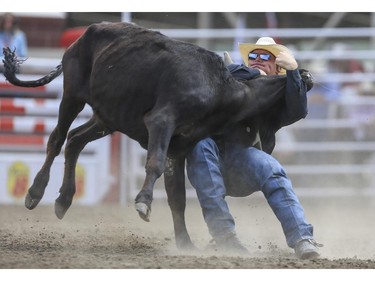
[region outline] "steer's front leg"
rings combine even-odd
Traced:
[[[145,169],[146,169],[146,176],[145,181],[141,190],[136,197],[135,202],[135,206],[141,218],[146,221],[150,221],[151,205],[153,198],[153,191],[155,182],[161,175],[164,171],[167,152],[171,138],[175,128],[173,114],[165,109],[159,109],[155,108],[154,110],[146,115],[144,119],[149,135],[147,157]]]

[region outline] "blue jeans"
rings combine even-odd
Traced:
[[[235,232],[235,223],[225,200],[225,196],[244,197],[258,191],[262,191],[270,206],[281,224],[288,246],[293,248],[302,239],[313,238],[313,227],[306,222],[304,211],[293,189],[290,181],[279,162],[269,154],[255,148],[245,148],[237,144],[227,143],[220,150],[212,139],[208,138],[199,142],[187,156],[187,172],[189,180],[196,190],[205,221],[213,238],[218,238]]]

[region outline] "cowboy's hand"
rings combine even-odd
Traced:
[[[298,68],[298,64],[294,57],[291,53],[284,51],[283,51],[279,53],[279,54],[276,58],[275,63],[281,67],[287,70],[294,70]]]

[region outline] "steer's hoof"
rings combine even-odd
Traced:
[[[150,216],[151,210],[145,203],[139,202],[137,203],[135,203],[135,207],[138,212],[139,215],[144,221],[149,222],[150,220]]]
[[[34,209],[37,206],[41,199],[33,199],[29,193],[27,193],[25,200],[25,207],[29,209],[30,210]]]
[[[188,240],[184,240],[182,241],[176,240],[176,245],[178,249],[186,253],[190,253],[197,252],[199,251],[197,247],[191,242],[190,237]]]
[[[67,203],[63,204],[62,203],[56,200],[55,203],[55,215],[60,219],[62,219],[65,215],[71,204],[72,203],[65,204]]]
[[[66,210],[67,212],[69,208],[72,204],[72,200],[67,200],[64,196],[63,198],[61,194],[56,200],[55,203],[55,210],[56,218],[57,216],[60,220],[65,216]]]

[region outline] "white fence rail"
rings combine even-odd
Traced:
[[[213,39],[222,38],[233,38],[239,35],[244,38],[255,38],[267,36],[282,38],[317,38],[321,37],[338,38],[345,38],[349,37],[353,38],[368,37],[375,37],[375,28],[369,27],[364,28],[269,28],[265,29],[261,28],[260,29],[256,28],[218,29],[158,29],[158,31],[172,38],[185,39],[194,38],[192,39],[201,38],[209,38]]]

